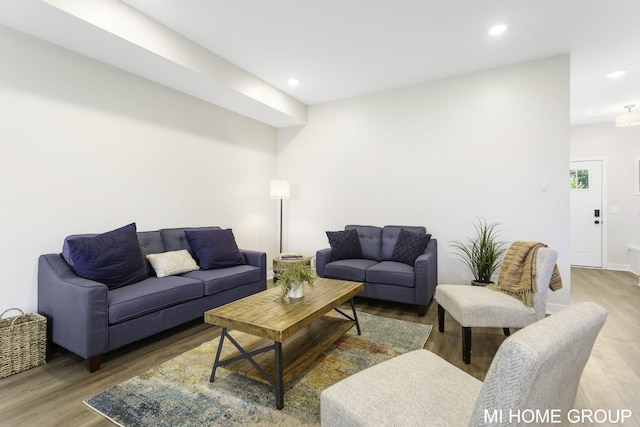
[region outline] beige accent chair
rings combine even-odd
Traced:
[[[321,423],[322,427],[393,426],[503,426],[526,425],[532,413],[556,418],[567,424],[574,403],[580,379],[596,338],[606,318],[606,310],[597,304],[585,302],[574,305],[516,332],[502,343],[487,373],[484,383],[427,350],[416,350],[375,365],[345,379],[324,390],[321,394]]]
[[[505,335],[510,335],[509,328],[521,328],[533,323],[545,317],[547,297],[550,282],[558,255],[557,251],[547,248],[539,248],[536,255],[536,280],[537,292],[532,294],[532,307],[525,305],[519,300],[506,294],[480,286],[457,285],[441,284],[436,287],[435,298],[438,304],[438,313],[439,331],[444,332],[445,310],[462,326],[462,352],[464,364],[469,364],[471,359],[471,327],[492,327],[503,328]]]

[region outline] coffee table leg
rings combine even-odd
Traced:
[[[280,410],[284,407],[284,390],[283,375],[282,352],[282,342],[275,342],[275,388],[276,404],[276,408]]]
[[[211,375],[209,381],[212,382],[214,381],[215,373],[218,365],[225,336],[227,332],[227,328],[225,327],[224,327],[221,334],[219,342],[219,344],[213,366]]]
[[[334,310],[350,320],[355,322],[356,323],[357,331],[358,335],[361,335],[361,330],[360,326],[355,307],[355,303],[353,298],[351,298],[350,301],[351,306],[353,315],[353,317],[350,316],[339,308],[334,308]]]
[[[357,329],[358,335],[361,335],[361,330],[355,307],[355,303],[353,297],[352,299],[351,297],[350,302],[352,309],[354,319],[356,323],[356,327]]]

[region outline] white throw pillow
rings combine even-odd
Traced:
[[[176,275],[190,271],[198,270],[200,268],[187,250],[180,250],[146,255],[158,278],[174,275]]]

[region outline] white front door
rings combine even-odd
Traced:
[[[571,161],[569,174],[570,188],[571,241],[571,265],[595,267],[602,267],[602,227],[603,220],[602,199],[602,160],[593,161]]]

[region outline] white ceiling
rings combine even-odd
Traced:
[[[304,104],[309,105],[567,53],[571,53],[571,124],[613,121],[626,104],[640,104],[640,0],[440,0],[161,0],[84,0],[84,9],[128,5],[193,42]],[[0,8],[10,12],[0,17],[0,23],[125,69],[121,48],[106,54],[109,44],[94,44],[96,28],[86,23],[70,26],[66,16],[51,12],[51,5],[63,9],[69,4],[79,5],[82,0],[19,0],[30,7],[10,5],[19,1],[0,0]],[[180,90],[184,83],[167,81],[186,78],[181,73],[171,73],[164,81],[134,69],[129,70]],[[499,23],[507,24],[508,30],[498,38],[487,35],[488,28]],[[627,74],[617,79],[607,78],[606,74],[620,69],[627,70]],[[73,29],[73,42],[61,40],[60,31]],[[286,83],[291,76],[302,82],[295,88]],[[91,55],[88,50],[103,50],[103,55]]]

